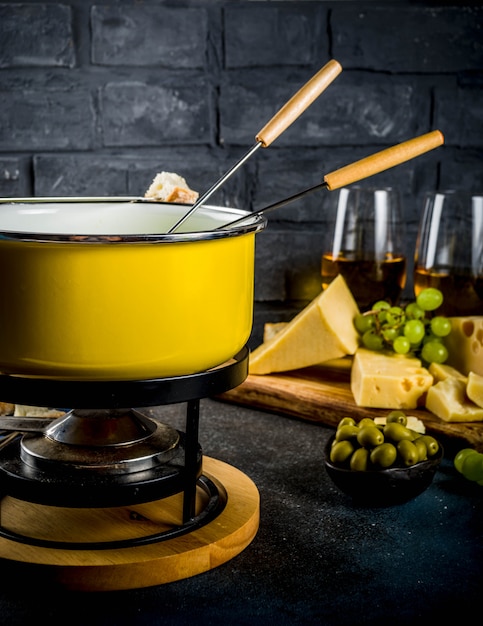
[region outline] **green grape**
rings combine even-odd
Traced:
[[[407,321],[404,327],[404,336],[408,339],[410,343],[414,345],[418,345],[423,339],[425,334],[425,324],[420,320],[416,319]]]
[[[386,310],[386,317],[385,319],[386,323],[395,326],[404,323],[405,319],[405,315],[404,310],[400,307],[393,306]]]
[[[406,306],[405,311],[407,319],[423,319],[425,316],[425,312],[422,308],[418,306],[416,302],[411,302]]]
[[[362,342],[365,347],[371,350],[377,351],[382,350],[384,346],[382,337],[376,333],[373,329],[366,331],[362,336]]]
[[[425,311],[433,311],[437,309],[442,304],[443,300],[443,295],[441,291],[435,288],[427,288],[420,292],[416,298],[417,305]]]
[[[464,477],[471,481],[479,481],[483,480],[483,454],[477,452],[476,454],[468,455],[464,460],[462,464],[462,473]]]
[[[387,316],[387,310],[383,310],[380,310],[377,315],[377,320],[379,324],[382,324],[386,322]]]
[[[375,323],[373,315],[368,315],[358,314],[354,320],[354,324],[356,329],[360,334],[364,334],[368,330],[369,330],[373,327]]]
[[[383,338],[386,343],[391,344],[395,341],[396,338],[400,335],[400,331],[397,327],[384,325],[381,329],[381,333]]]
[[[421,358],[428,363],[443,363],[447,360],[448,356],[448,352],[446,346],[439,341],[432,340],[424,344],[421,351]]]
[[[444,337],[448,335],[451,331],[451,323],[449,319],[445,317],[441,316],[435,316],[430,323],[431,332],[436,336],[440,337]]]
[[[382,300],[375,302],[371,309],[374,311],[380,311],[389,309],[391,305],[386,301]]]
[[[459,473],[463,473],[463,464],[468,455],[477,454],[479,453],[473,448],[462,448],[456,455],[454,459],[454,465],[456,469]]]
[[[441,343],[443,342],[443,338],[435,335],[430,331],[428,333],[427,331],[423,339],[423,344],[425,344],[429,342]]]
[[[354,325],[361,337],[361,344],[368,349],[377,351],[385,349],[392,350],[397,354],[413,354],[427,363],[442,363],[448,359],[448,351],[442,339],[451,332],[451,323],[449,319],[441,315],[435,315],[431,313],[440,306],[443,300],[442,292],[434,288],[426,288],[419,294],[415,300],[404,306],[392,306],[388,301],[380,300],[375,302],[370,311],[357,315],[354,321]]]
[[[400,335],[394,340],[393,345],[393,350],[398,354],[407,354],[411,348],[411,344],[407,337]]]

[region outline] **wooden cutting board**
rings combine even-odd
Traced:
[[[355,404],[350,387],[350,360],[345,367],[330,368],[322,365],[281,373],[266,375],[249,375],[242,385],[216,397],[224,401],[275,412],[326,425],[335,427],[343,416],[350,416],[360,419],[364,417],[386,416],[389,411],[359,407]],[[483,452],[483,422],[447,423],[425,409],[407,411],[423,421],[428,433],[453,443],[459,447],[472,447]]]

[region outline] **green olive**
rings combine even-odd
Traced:
[[[334,463],[344,463],[350,458],[354,451],[355,447],[353,443],[347,440],[337,442],[331,447],[330,456],[330,461]]]
[[[335,441],[339,441],[356,438],[359,431],[358,427],[354,425],[343,425],[337,429],[335,437]]]
[[[369,450],[363,447],[355,450],[350,458],[350,466],[351,470],[358,471],[366,471],[368,467],[369,459]]]
[[[356,420],[350,417],[343,417],[339,422],[337,426],[337,428],[348,425],[355,426],[356,424]]]
[[[414,444],[418,452],[418,462],[423,461],[427,459],[427,448],[425,443],[419,438],[421,437],[418,437],[413,440],[413,444]]]
[[[370,453],[370,460],[373,465],[382,468],[389,468],[395,461],[397,457],[397,448],[391,443],[385,442],[380,445],[374,447]]]
[[[413,441],[414,437],[410,429],[403,425],[399,423],[395,422],[390,422],[385,425],[384,430],[384,434],[385,438],[395,442],[401,441],[403,439],[407,439]]]
[[[427,455],[430,457],[434,456],[439,450],[439,444],[437,440],[433,437],[429,435],[422,435],[416,439],[418,440],[422,440],[426,446],[427,451]]]
[[[357,441],[361,446],[365,447],[370,448],[381,445],[384,441],[384,435],[382,431],[374,425],[375,426],[364,426],[358,429]]]
[[[407,439],[401,439],[397,444],[397,450],[403,464],[407,467],[414,465],[419,461],[419,453],[418,449],[415,444],[411,441]]]
[[[376,426],[376,425],[375,421],[371,418],[362,418],[357,424],[359,428],[361,428],[367,426],[372,426],[372,427]]]
[[[398,410],[394,410],[389,413],[386,418],[386,423],[393,423],[393,422],[401,424],[404,426],[408,425],[407,424],[407,419],[406,414],[402,411]]]

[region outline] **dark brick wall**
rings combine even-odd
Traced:
[[[0,196],[142,195],[157,171],[166,170],[181,172],[193,187],[203,192],[253,144],[255,135],[272,116],[330,57],[338,60],[345,70],[308,110],[267,149],[259,150],[211,201],[255,210],[320,182],[324,174],[371,153],[439,127],[446,137],[445,147],[369,179],[366,184],[398,186],[402,195],[408,256],[412,255],[423,192],[452,185],[482,191],[483,123],[483,8],[479,2],[301,1],[105,1],[67,0],[61,2],[0,2]],[[320,253],[331,192],[320,192],[271,214],[269,228],[257,237],[255,344],[260,340],[263,321],[286,319],[319,292]]]

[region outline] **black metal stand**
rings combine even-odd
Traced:
[[[20,459],[21,437],[31,437],[31,434],[20,434],[19,438],[6,446],[0,455],[0,498],[9,495],[18,499],[42,504],[75,508],[90,507],[122,506],[155,501],[183,491],[183,524],[169,532],[128,541],[95,543],[96,548],[109,548],[153,542],[171,538],[177,534],[183,534],[209,522],[224,509],[225,497],[212,482],[202,475],[202,451],[198,440],[199,426],[200,398],[213,396],[238,386],[248,375],[248,348],[246,347],[230,361],[214,369],[195,374],[170,378],[133,381],[76,381],[30,378],[0,375],[0,397],[6,402],[35,406],[73,406],[79,409],[116,409],[129,406],[144,407],[187,402],[186,433],[180,433],[179,453],[174,458],[151,469],[114,476],[93,472],[89,469],[67,467],[60,461],[47,471],[32,469]],[[27,537],[7,530],[0,525],[0,536],[17,541],[58,548],[58,543]],[[196,493],[198,485],[208,494],[208,502],[203,511],[196,516]],[[93,545],[61,542],[63,548],[92,549]]]
[[[79,381],[4,375],[0,374],[0,396],[3,402],[46,407],[67,407],[81,409],[92,409],[158,406],[183,402],[208,397],[222,393],[241,384],[248,375],[248,349],[246,345],[233,359],[218,367],[198,373],[181,376],[142,380],[112,381]]]

